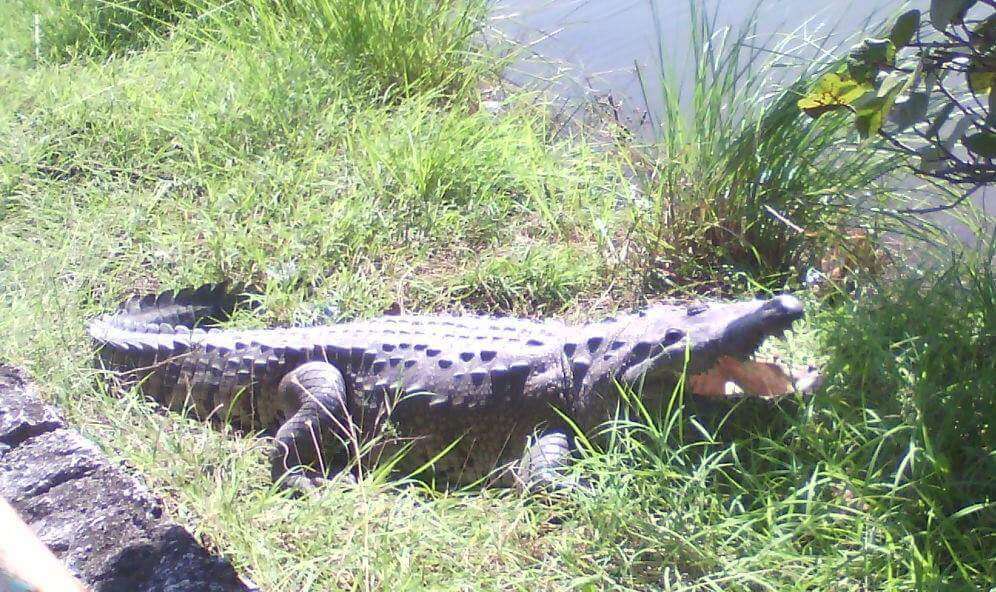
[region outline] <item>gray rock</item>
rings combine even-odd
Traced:
[[[249,591],[228,561],[207,551],[184,528],[164,518],[161,504],[140,481],[106,458],[96,446],[68,427],[56,411],[41,401],[21,371],[0,364],[0,494],[8,500],[26,522],[73,573],[96,592],[164,592],[199,591],[220,592]]]

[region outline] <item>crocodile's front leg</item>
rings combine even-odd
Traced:
[[[552,428],[546,430],[530,441],[528,446],[514,473],[517,488],[529,491],[540,490],[569,490],[578,486],[578,482],[565,474],[573,460],[576,449],[573,435],[567,428]]]
[[[308,490],[320,485],[330,471],[342,470],[342,466],[330,467],[326,464],[332,459],[344,456],[340,454],[322,456],[328,451],[346,452],[350,442],[356,441],[356,430],[347,410],[345,384],[341,372],[332,365],[324,362],[309,362],[298,367],[284,376],[277,389],[278,400],[287,419],[278,429],[270,456],[271,474],[275,482],[282,478],[281,485],[287,489]]]

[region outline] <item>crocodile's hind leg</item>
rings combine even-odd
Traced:
[[[577,487],[580,483],[566,474],[576,451],[573,434],[564,427],[546,430],[530,441],[524,454],[514,471],[516,484],[519,489],[529,491],[543,490],[550,491],[569,490]]]
[[[270,455],[271,474],[275,482],[283,477],[282,487],[299,490],[309,490],[322,483],[329,472],[341,470],[342,466],[331,467],[329,463],[346,456],[347,447],[355,438],[355,430],[348,413],[344,380],[339,370],[326,362],[309,362],[296,368],[284,376],[277,389],[278,400],[287,418],[275,434],[275,443]]]

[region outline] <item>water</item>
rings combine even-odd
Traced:
[[[646,139],[654,138],[654,122],[659,120],[664,107],[658,90],[662,62],[687,80],[690,66],[687,59],[692,8],[687,0],[494,0],[492,9],[494,36],[524,48],[521,59],[507,72],[508,79],[517,84],[548,90],[563,101],[564,109],[572,112],[581,104],[595,102],[615,113],[619,121]],[[818,3],[800,0],[767,0],[758,7],[756,0],[696,0],[695,8],[715,22],[714,30],[741,27],[757,9],[756,45],[769,48],[789,38],[792,53],[783,60],[787,66],[781,79],[771,80],[772,85],[793,80],[794,65],[829,47],[836,53],[846,53],[861,30],[884,21],[908,5],[897,0],[842,0]],[[979,236],[944,213],[935,218],[967,244],[978,244]],[[978,193],[972,200],[992,226],[996,204],[992,187]],[[925,0],[908,4],[926,11],[928,4]],[[641,86],[640,74],[647,83]]]
[[[622,121],[632,128],[652,133],[651,122],[659,119],[663,107],[658,88],[662,52],[668,66],[687,76],[691,7],[687,0],[496,0],[493,6],[493,24],[500,36],[529,50],[508,76],[514,82],[550,88],[559,96],[569,99],[600,100],[618,109]],[[755,0],[698,0],[695,8],[715,21],[716,31],[726,27],[736,28],[747,22],[756,8],[758,25],[756,38],[758,45],[769,47],[791,36],[794,58],[784,60],[790,64],[814,55],[820,43],[844,51],[849,47],[848,38],[870,21],[878,23],[903,5],[895,0],[873,0],[820,3],[821,9],[814,10],[813,3],[800,0],[766,1],[758,7]],[[639,71],[647,82],[647,94],[641,87]]]

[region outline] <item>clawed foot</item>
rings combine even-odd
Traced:
[[[326,477],[315,471],[304,471],[287,473],[278,480],[278,488],[298,494],[309,494],[327,486],[350,487],[357,485],[358,481],[355,475],[348,471],[340,471],[333,473],[331,477]]]

